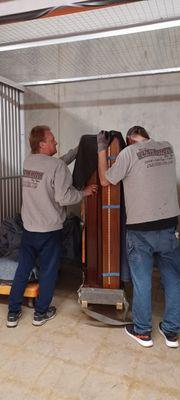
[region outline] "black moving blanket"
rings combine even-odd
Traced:
[[[94,171],[98,168],[98,164],[97,141],[97,135],[83,135],[80,141],[77,155],[73,173],[73,184],[79,191],[84,187]],[[107,135],[109,135],[110,143],[111,143],[115,136],[119,141],[121,149],[125,148],[126,145],[121,133],[116,131],[107,131]]]

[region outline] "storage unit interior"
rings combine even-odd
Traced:
[[[77,144],[83,134],[97,134],[101,129],[121,131],[124,137],[129,127],[136,125],[143,125],[154,139],[161,140],[169,140],[174,147],[177,163],[177,177],[178,191],[180,196],[179,101],[180,103],[180,0],[144,0],[126,2],[113,6],[46,18],[0,25],[0,71],[2,87],[8,82],[7,86],[11,88],[10,80],[24,88],[24,102],[20,108],[24,110],[25,128],[21,128],[22,137],[25,132],[25,150],[22,157],[29,152],[28,141],[28,134],[33,125],[48,124],[59,141],[58,156]],[[96,326],[82,313],[77,302],[76,290],[80,282],[79,270],[64,268],[55,293],[55,303],[58,308],[58,317],[50,324],[37,331],[31,325],[32,311],[24,307],[24,317],[16,332],[7,331],[5,324],[7,300],[1,302],[1,334],[3,361],[1,365],[1,380],[8,394],[3,399],[17,398],[30,400],[63,398],[68,399],[119,399],[120,393],[122,400],[131,399],[166,399],[177,400],[180,395],[178,376],[180,372],[179,354],[165,348],[157,332],[157,326],[163,307],[163,295],[159,280],[155,276],[153,288],[153,314],[155,347],[146,351],[131,343],[119,329]],[[4,152],[1,144],[1,159]]]

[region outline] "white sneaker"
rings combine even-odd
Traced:
[[[134,325],[132,324],[128,324],[125,328],[125,332],[132,338],[138,342],[138,343],[144,347],[151,347],[153,346],[153,342],[151,338],[151,332],[148,332],[138,333],[134,331]]]
[[[162,330],[162,322],[160,322],[159,325],[159,331],[164,338],[165,338],[165,342],[167,346],[172,348],[176,348],[179,346],[178,337],[177,339],[177,334],[173,332],[167,332],[167,333]]]

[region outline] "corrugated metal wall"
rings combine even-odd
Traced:
[[[21,155],[21,121],[20,104],[21,92],[17,89],[3,83],[0,83],[0,221],[7,217],[13,217],[16,213],[20,212],[21,204],[21,172],[22,168]]]

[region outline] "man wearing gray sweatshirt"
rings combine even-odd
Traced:
[[[31,148],[31,153],[24,161],[22,185],[22,209],[23,231],[19,262],[11,290],[9,301],[9,310],[7,318],[7,327],[16,327],[22,314],[21,307],[24,291],[27,284],[30,273],[34,267],[37,256],[40,264],[39,277],[39,295],[35,305],[33,325],[38,326],[55,317],[56,313],[56,308],[50,305],[52,299],[57,276],[61,253],[61,233],[66,216],[66,207],[64,206],[75,204],[81,201],[83,197],[95,194],[97,191],[97,185],[92,185],[85,187],[83,191],[78,191],[72,184],[72,177],[67,165],[75,159],[78,148],[71,150],[64,156],[59,159],[52,156],[57,152],[56,148],[57,144],[53,134],[48,126],[36,126],[31,131],[29,140]]]
[[[179,209],[176,180],[175,157],[173,149],[170,143],[166,141],[156,141],[150,138],[146,130],[139,126],[133,126],[127,133],[126,137],[128,146],[120,152],[111,168],[108,169],[106,151],[108,144],[108,138],[103,130],[97,135],[100,183],[104,186],[111,184],[115,185],[123,180],[127,220],[127,252],[133,286],[132,325],[127,325],[125,329],[126,333],[144,347],[149,347],[153,345],[151,337],[152,325],[151,296],[153,261],[153,255],[155,254],[161,277],[161,281],[165,292],[165,309],[163,318],[159,325],[159,331],[164,338],[167,347],[178,348],[178,335],[180,331],[180,246],[175,234]]]

